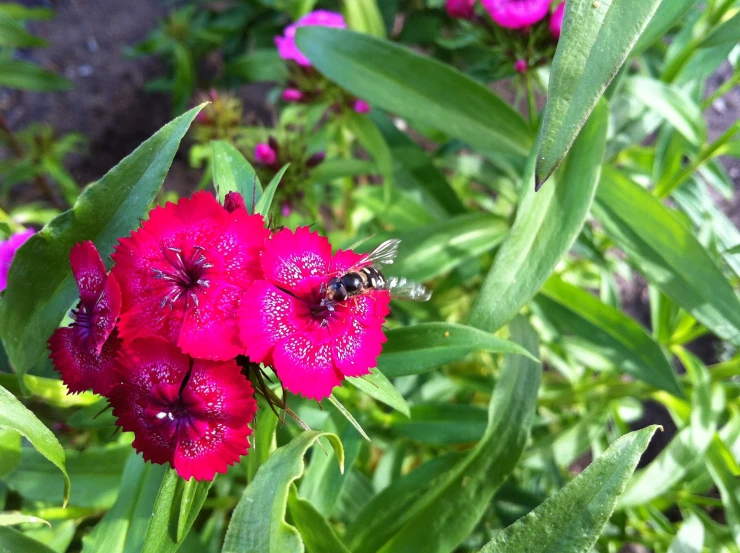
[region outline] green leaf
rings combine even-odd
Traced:
[[[12,2],[2,2],[0,5],[0,11],[17,20],[49,20],[53,19],[55,14],[53,9],[40,7],[27,7],[21,4]]]
[[[554,276],[548,280],[542,290],[544,297],[537,301],[548,313],[548,317],[555,326],[563,329],[575,339],[586,343],[606,357],[618,371],[622,371],[631,375],[638,379],[681,397],[683,392],[674,370],[663,351],[642,326],[628,316],[604,303],[588,292],[565,282]]]
[[[363,438],[369,442],[371,441],[369,437],[361,426],[354,417],[351,412],[344,407],[334,395],[329,395],[328,400],[341,414],[356,430]]]
[[[457,215],[465,213],[465,207],[443,173],[434,164],[428,153],[406,134],[398,129],[393,123],[390,117],[378,110],[373,110],[369,116],[384,136],[386,142],[391,149],[394,161],[394,186],[415,195],[423,194],[428,201],[433,203],[434,213]]]
[[[18,22],[4,11],[0,10],[0,47],[20,48],[41,47],[48,45],[46,41],[31,34]]]
[[[286,164],[278,171],[265,189],[264,192],[256,203],[254,212],[263,215],[263,217],[267,217],[277,188],[281,181],[284,174],[290,165],[291,164]]]
[[[386,206],[390,205],[391,193],[393,189],[394,167],[393,158],[391,151],[382,134],[367,116],[350,111],[346,115],[349,127],[361,145],[374,159],[376,165],[383,179],[384,198]]]
[[[708,449],[706,455],[707,467],[716,485],[720,492],[728,524],[737,547],[740,547],[740,480],[733,471],[722,451],[726,446],[715,436],[711,445]],[[730,454],[730,460],[734,460]]]
[[[225,68],[226,75],[233,76],[246,83],[265,82],[272,82],[283,83],[287,78],[287,69],[285,61],[281,58],[274,47],[265,49],[257,49],[236,59],[232,62],[227,64]]]
[[[320,553],[351,553],[342,543],[327,520],[315,508],[309,501],[299,498],[293,489],[288,497],[288,508],[293,521],[301,536],[308,551]]]
[[[326,160],[311,171],[310,178],[313,182],[325,183],[339,178],[363,175],[378,174],[378,167],[374,162],[360,159],[343,159],[339,158],[335,159]]]
[[[343,13],[349,28],[356,31],[382,38],[386,37],[386,29],[376,0],[356,0],[352,2],[347,2],[343,4]]]
[[[679,220],[674,213],[646,190],[617,171],[606,168],[598,191],[594,213],[608,235],[627,255],[630,260],[650,282],[720,337],[736,345],[740,345],[740,301],[729,283],[708,253],[697,240],[694,231]]]
[[[0,512],[0,527],[5,526],[10,526],[28,523],[43,523],[47,525],[51,528],[51,524],[47,521],[41,518],[35,516],[24,514],[15,510],[14,512]]]
[[[740,10],[733,16],[726,20],[712,31],[704,40],[699,47],[706,48],[718,46],[725,44],[737,44],[740,40]]]
[[[73,87],[72,83],[66,79],[35,64],[24,61],[6,58],[0,58],[0,86],[15,89],[37,92],[47,92],[68,90]]]
[[[514,317],[522,306],[531,299],[553,270],[560,259],[569,249],[579,234],[589,211],[597,187],[605,145],[608,111],[604,103],[599,103],[562,166],[555,176],[557,182],[536,194],[529,184],[532,178],[534,160],[530,158],[524,181],[524,189],[514,224],[499,251],[470,314],[470,324],[486,330],[496,330]]]
[[[387,376],[392,377],[423,373],[464,357],[472,352],[485,351],[496,353],[514,353],[536,359],[536,353],[532,354],[520,345],[475,328],[459,324],[435,322],[415,325],[391,330],[386,333],[387,340],[378,359],[377,368]]]
[[[398,257],[385,273],[395,275],[418,281],[425,281],[446,273],[475,257],[490,251],[504,239],[508,228],[505,221],[498,217],[483,213],[472,213],[439,221],[400,235],[401,243]],[[377,246],[380,241],[380,236],[376,241],[370,240],[362,246],[369,248]]]
[[[214,184],[219,202],[223,204],[226,195],[230,192],[237,192],[242,195],[248,212],[253,213],[255,206],[255,202],[260,199],[262,192],[261,184],[254,169],[241,152],[228,142],[221,140],[211,141],[212,149],[212,168]]]
[[[180,477],[175,470],[169,469],[165,474],[154,504],[153,513],[142,549],[140,553],[174,553],[181,545],[193,524],[214,481],[197,481],[193,478],[187,481]]]
[[[253,425],[253,434],[252,445],[246,458],[241,461],[246,464],[247,483],[252,482],[258,470],[267,460],[276,447],[276,441],[275,432],[278,422],[278,417],[269,407],[264,401],[259,401],[256,421]]]
[[[668,553],[702,553],[704,541],[704,527],[700,519],[696,515],[692,515],[684,521],[675,538],[671,543]]]
[[[255,478],[247,487],[234,512],[228,528],[222,553],[300,553],[304,551],[300,535],[296,529],[285,522],[285,515],[290,485],[303,474],[304,468],[303,456],[311,445],[325,435],[335,449],[341,467],[343,467],[343,452],[341,443],[335,434],[315,431],[305,431],[286,445],[276,450],[260,468]]]
[[[389,420],[390,428],[398,435],[423,443],[438,445],[471,443],[479,441],[483,436],[487,428],[487,413],[485,408],[481,406],[462,404],[442,404],[413,404],[409,418],[394,416]]]
[[[537,187],[541,186],[559,165],[574,142],[600,98],[622,65],[655,12],[661,0],[574,0],[566,3],[562,32],[553,62],[548,91],[548,99],[543,116],[535,174]]]
[[[662,38],[697,2],[697,0],[669,0],[667,1],[661,1],[659,6],[646,28],[639,38],[637,43],[631,52],[631,56],[639,55],[654,43]]]
[[[660,114],[680,133],[691,143],[697,145],[703,144],[707,136],[707,130],[702,111],[689,95],[684,92],[679,88],[670,86],[657,80],[645,77],[636,76],[625,80],[624,91],[631,94],[649,108]]]
[[[83,539],[82,553],[141,553],[149,525],[153,517],[155,501],[161,484],[167,470],[166,466],[144,462],[139,454],[131,453],[123,473],[119,495],[113,507],[95,526],[92,532]]]
[[[398,411],[408,417],[410,416],[408,403],[383,373],[376,368],[371,368],[369,374],[362,377],[348,378],[348,382],[366,394]]]
[[[34,448],[50,461],[64,474],[64,497],[63,501],[65,506],[70,496],[70,481],[65,466],[65,454],[63,449],[52,432],[29,410],[4,388],[0,387],[0,428],[16,431],[30,441]]]
[[[70,506],[100,509],[108,509],[115,503],[121,480],[121,474],[131,451],[130,445],[124,444],[111,447],[93,447],[82,451],[66,450],[66,465],[71,485],[71,494],[68,502]],[[6,482],[9,488],[14,490],[27,499],[37,501],[60,502],[64,500],[63,482],[57,469],[39,453],[30,448],[23,448],[20,466],[6,478]]]
[[[88,406],[97,402],[101,396],[88,391],[77,394],[69,394],[67,389],[62,380],[24,374],[22,378],[23,386],[15,375],[5,374],[0,374],[0,385],[15,395],[28,394],[32,399],[37,400],[54,407],[66,408],[80,406]]]
[[[521,156],[527,155],[533,138],[527,124],[517,112],[486,87],[454,69],[431,58],[419,55],[404,47],[373,37],[345,30],[322,27],[302,27],[297,30],[296,42],[300,50],[309,58],[316,69],[354,95],[371,99],[374,105],[458,138],[483,151],[499,151]]]
[[[488,507],[495,492],[515,467],[525,445],[534,416],[541,373],[541,365],[527,356],[506,356],[490,405],[488,429],[482,439],[445,477],[439,484],[432,488],[410,508],[409,512],[388,527],[376,529],[354,553],[407,553],[411,551],[422,551],[426,553],[450,553],[466,539]],[[518,318],[511,324],[512,336],[533,356],[539,352],[536,333],[523,318]]]
[[[13,430],[0,430],[0,480],[5,480],[7,476],[15,470],[21,461],[21,435],[17,432]]]
[[[394,481],[379,494],[363,507],[347,530],[345,537],[345,542],[353,553],[376,553],[378,548],[403,526],[415,506],[431,490],[439,488],[445,481],[450,473],[461,460],[462,455],[458,453],[449,453],[439,457],[434,457],[409,473]],[[390,450],[386,450],[384,455],[388,455]]]
[[[4,553],[56,553],[52,549],[37,540],[33,539],[14,529],[0,526],[0,550]]]
[[[72,209],[61,214],[28,240],[17,252],[8,275],[7,286],[0,305],[0,336],[10,359],[17,372],[22,374],[32,367],[45,350],[47,341],[79,294],[69,263],[69,251],[75,243],[85,240],[93,240],[104,260],[108,260],[117,239],[137,227],[146,214],[162,184],[181,140],[192,121],[202,106],[198,106],[165,126],[95,184],[88,187],[79,198]]]
[[[589,553],[615,508],[618,499],[658,426],[651,426],[619,438],[576,478],[530,513],[512,525],[498,533],[495,538],[482,549],[480,553],[532,553],[554,551],[561,553]]]

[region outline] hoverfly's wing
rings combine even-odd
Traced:
[[[420,283],[409,280],[403,277],[397,277],[393,276],[387,280],[384,288],[389,291],[393,299],[415,301],[419,302],[428,301],[433,293]]]
[[[383,265],[388,265],[393,263],[398,253],[398,250],[401,240],[397,239],[391,239],[383,242],[371,252],[362,257],[362,258],[355,266],[362,266],[370,264],[377,269],[382,269]]]

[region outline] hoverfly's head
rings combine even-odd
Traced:
[[[335,277],[328,282],[326,289],[326,298],[333,301],[340,302],[346,299],[348,294],[346,289],[344,285],[339,278]]]

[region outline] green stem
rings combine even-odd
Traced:
[[[536,93],[534,85],[534,81],[529,74],[529,70],[523,74],[524,82],[527,94],[527,100],[529,119],[532,128],[536,125],[537,114],[536,99]]]
[[[723,96],[731,90],[737,85],[740,84],[740,68],[738,68],[729,79],[722,84],[714,93],[703,101],[701,105],[703,111],[712,106],[715,100],[720,97]]]

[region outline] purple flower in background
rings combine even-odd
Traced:
[[[560,38],[565,6],[565,2],[560,3],[552,14],[550,19],[549,26],[552,36],[556,39]]]
[[[294,23],[286,27],[283,36],[276,36],[274,40],[279,54],[282,59],[295,61],[300,65],[309,67],[313,64],[300,52],[295,43],[295,34],[298,27],[307,26],[322,26],[338,28],[346,28],[346,23],[342,15],[338,13],[324,10],[317,10],[304,16]]]
[[[526,73],[526,72],[528,68],[528,62],[522,59],[520,59],[515,62],[514,67],[515,71],[519,73]]]
[[[472,19],[475,14],[474,6],[475,0],[446,0],[445,6],[448,15],[453,18]]]
[[[361,114],[365,114],[370,112],[370,107],[368,103],[360,99],[356,99],[353,103],[352,107],[355,112]]]
[[[17,249],[21,247],[35,232],[32,228],[28,230],[14,234],[4,241],[0,242],[0,291],[4,290],[7,285],[7,277],[10,266]]]
[[[275,163],[277,159],[277,155],[275,151],[266,143],[258,143],[255,148],[254,153],[255,158],[258,162],[269,166]]]
[[[550,8],[550,0],[481,0],[483,6],[493,20],[499,25],[506,28],[515,29],[520,29],[528,27],[544,19],[548,13]]]
[[[294,88],[286,88],[282,93],[282,97],[283,101],[288,102],[300,102],[304,98],[303,92],[298,89]]]

